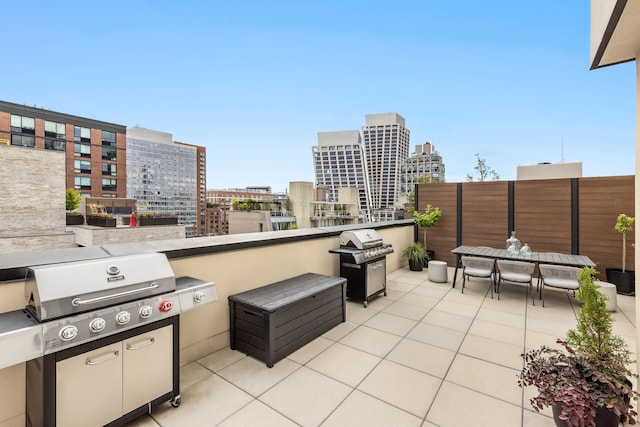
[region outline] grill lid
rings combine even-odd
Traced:
[[[340,247],[353,247],[359,249],[366,249],[382,245],[384,241],[374,229],[363,229],[361,230],[352,230],[341,233],[340,238]]]
[[[29,267],[25,287],[25,299],[28,310],[40,321],[47,320],[96,309],[132,300],[170,292],[176,289],[175,275],[165,255],[157,253],[135,255]]]

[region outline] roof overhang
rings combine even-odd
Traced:
[[[640,49],[640,0],[591,0],[591,43],[590,70],[635,60],[637,54]]]

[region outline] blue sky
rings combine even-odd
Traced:
[[[448,182],[462,181],[474,169],[476,152],[504,179],[515,179],[517,166],[547,161],[582,161],[584,176],[625,175],[634,174],[635,126],[635,63],[629,63],[589,72],[589,2],[576,0],[527,2],[499,0],[487,2],[395,1],[195,1],[25,1],[4,3],[5,64],[0,70],[0,99],[95,119],[171,133],[176,140],[207,147],[207,188],[233,188],[265,184],[284,192],[290,181],[314,181],[311,150],[319,131],[362,129],[366,114],[396,112],[403,116],[411,133],[411,148],[430,140],[443,157]]]

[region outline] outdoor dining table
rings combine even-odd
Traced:
[[[590,266],[595,268],[596,264],[587,256],[571,254],[567,254],[548,252],[532,252],[526,255],[509,253],[506,249],[498,249],[489,247],[477,246],[467,246],[463,245],[451,250],[456,256],[456,263],[452,287],[455,288],[458,269],[461,264],[461,256],[474,256],[497,259],[516,260],[521,261],[532,262],[538,264],[550,264],[580,267]]]

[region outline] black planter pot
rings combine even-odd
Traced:
[[[411,271],[422,271],[423,269],[423,261],[421,260],[417,260],[409,259],[409,267]]]
[[[617,294],[630,295],[635,293],[635,272],[627,270],[623,273],[621,269],[613,269],[607,268],[606,271],[607,281],[616,285],[617,290]]]
[[[97,226],[102,227],[116,227],[116,222],[115,218],[111,218],[95,216],[88,216],[87,219],[87,225]]]
[[[66,225],[83,225],[84,223],[84,216],[82,215],[66,215]]]
[[[178,218],[176,217],[156,217],[155,220],[155,225],[176,225],[178,222]]]
[[[620,420],[620,416],[615,414],[613,411],[605,407],[606,408],[597,408],[595,421],[596,423],[596,427],[618,427]],[[552,410],[554,421],[557,427],[567,427],[567,423],[559,418],[561,411],[561,405],[553,405]]]

